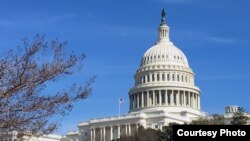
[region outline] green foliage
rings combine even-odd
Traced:
[[[214,114],[210,117],[202,117],[196,120],[194,120],[189,124],[198,125],[221,125],[225,124],[224,121],[225,120],[223,115]]]

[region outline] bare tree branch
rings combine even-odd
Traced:
[[[56,93],[45,93],[48,82],[53,83],[56,87],[56,82],[65,77],[70,76],[76,71],[77,66],[81,65],[85,57],[85,54],[78,55],[71,53],[65,53],[66,42],[61,43],[56,40],[50,42],[50,44],[45,41],[43,36],[37,35],[32,43],[26,39],[23,40],[24,45],[16,51],[10,50],[5,57],[4,55],[0,60],[0,133],[6,133],[16,131],[21,135],[26,133],[39,135],[53,132],[60,124],[49,120],[52,116],[59,115],[63,116],[67,115],[69,111],[71,111],[75,102],[85,99],[90,95],[92,90],[91,85],[94,81],[95,77],[92,77],[84,83],[79,85],[73,83],[71,87],[60,90]]]

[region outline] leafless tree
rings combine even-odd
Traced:
[[[53,132],[59,125],[58,121],[51,121],[50,118],[57,115],[60,116],[64,116],[68,114],[70,110],[72,110],[74,103],[80,100],[86,99],[91,93],[91,85],[94,81],[94,77],[90,77],[87,81],[80,84],[74,84],[61,90],[56,88],[58,87],[58,81],[65,77],[70,76],[81,67],[85,56],[84,54],[78,55],[74,53],[69,53],[65,50],[66,42],[60,43],[57,39],[47,43],[44,39],[44,36],[37,35],[32,42],[27,39],[23,40],[24,45],[15,50],[11,50],[6,53],[0,59],[0,133],[8,133],[16,130],[21,136],[25,133],[38,135],[47,134]],[[48,85],[52,85],[56,92],[52,93],[45,89]]]

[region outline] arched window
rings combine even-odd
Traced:
[[[152,81],[154,81],[155,80],[154,75],[153,73],[152,75]]]
[[[150,77],[151,76],[147,75],[147,81],[150,82]]]
[[[172,81],[175,81],[175,76],[176,75],[172,74]]]
[[[167,74],[167,81],[170,81],[170,74]]]
[[[180,81],[179,76],[179,74],[177,74],[177,81]]]

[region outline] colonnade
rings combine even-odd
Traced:
[[[134,123],[136,124],[132,124],[116,125],[110,126],[96,127],[92,127],[90,130],[90,141],[111,141],[111,140],[120,138],[122,136],[130,136],[135,132],[131,130],[138,130],[139,126],[139,124]]]
[[[149,91],[144,91],[130,94],[130,110],[134,110],[145,107],[164,106],[178,106],[189,107],[197,109],[200,109],[200,97],[199,93],[190,91],[180,90],[147,90]]]

